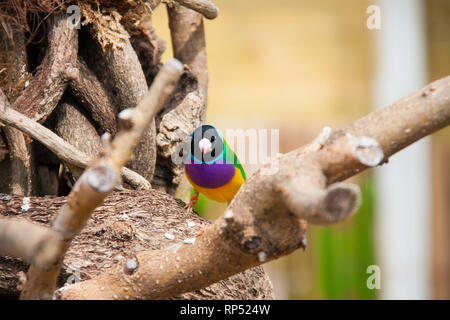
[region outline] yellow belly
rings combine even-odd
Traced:
[[[244,182],[242,175],[240,170],[236,169],[233,178],[226,184],[220,187],[216,188],[207,188],[199,186],[192,181],[186,173],[187,178],[193,187],[199,192],[203,194],[207,197],[213,200],[220,202],[231,202],[235,195],[238,191],[240,187]]]

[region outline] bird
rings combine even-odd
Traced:
[[[245,171],[237,156],[229,146],[217,128],[207,123],[196,128],[192,133],[190,142],[189,155],[185,161],[185,174],[193,189],[193,195],[186,207],[191,209],[197,203],[199,193],[210,199],[220,202],[225,202],[230,203],[239,189],[246,179]]]

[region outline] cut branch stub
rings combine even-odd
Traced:
[[[360,190],[357,185],[346,183],[336,183],[328,187],[325,186],[326,180],[322,173],[315,174],[307,173],[292,178],[286,181],[281,188],[284,202],[290,211],[302,219],[304,219],[311,223],[320,224],[327,224],[339,222],[355,212],[358,206],[360,197]]]
[[[209,0],[176,0],[178,3],[188,8],[198,12],[202,14],[205,18],[210,19],[214,19],[218,16],[219,10],[213,2]]]
[[[354,170],[356,172],[368,167],[374,167],[382,163],[384,159],[384,153],[379,143],[373,138],[366,136],[362,136],[356,137],[350,134],[346,134],[331,145],[324,148],[320,153],[321,155],[319,160],[322,165],[322,170],[327,177],[333,177],[338,176],[349,170]]]

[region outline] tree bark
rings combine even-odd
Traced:
[[[72,242],[71,247],[65,256],[61,274],[58,279],[58,287],[63,286],[67,280],[84,280],[91,279],[109,270],[118,263],[123,263],[141,250],[158,250],[170,247],[179,240],[196,237],[200,230],[211,223],[194,213],[188,213],[184,208],[185,204],[165,193],[154,190],[148,191],[126,191],[114,193],[105,199],[105,203],[97,208],[81,234],[77,235]],[[172,297],[176,299],[274,299],[271,282],[262,268],[257,267],[219,282],[208,287]],[[66,197],[30,197],[30,209],[23,211],[23,197],[0,195],[0,216],[11,217],[19,216],[46,226],[54,219],[58,211],[66,202]],[[8,257],[0,257],[0,295],[16,298],[20,292],[17,288],[20,272],[26,272],[28,265],[19,259]],[[167,239],[166,233],[173,235],[175,240]]]

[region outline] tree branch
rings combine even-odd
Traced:
[[[94,279],[72,285],[59,292],[61,299],[122,299],[126,298],[162,299],[187,291],[198,289],[246,269],[280,257],[306,245],[305,232],[306,224],[303,219],[318,223],[337,222],[352,213],[357,206],[359,190],[353,185],[338,183],[332,184],[365,169],[376,165],[413,142],[450,124],[450,76],[433,83],[387,108],[379,110],[331,134],[330,138],[322,143],[320,148],[297,149],[264,166],[245,182],[223,216],[201,231],[198,237],[180,245],[174,250],[144,251],[136,254],[136,268],[130,271],[124,263]],[[305,187],[307,182],[313,183],[312,191]],[[122,290],[125,282],[128,290]],[[296,197],[304,202],[290,199]]]
[[[87,168],[93,160],[93,158],[82,152],[47,128],[21,114],[5,105],[1,105],[2,112],[0,112],[0,121],[21,131],[43,144],[63,161],[79,168]],[[136,189],[148,189],[151,187],[149,182],[146,179],[130,169],[123,167],[121,172],[126,182]]]
[[[19,195],[27,196],[35,193],[34,186],[33,163],[31,149],[22,133],[18,130],[8,127],[4,127],[3,130],[8,143],[9,155],[9,165],[6,172],[0,174],[9,186],[8,193]],[[25,36],[23,32],[14,32],[10,37],[5,32],[0,32],[1,48],[3,59],[7,61],[8,72],[7,77],[9,82],[5,87],[6,96],[0,89],[0,103],[9,105],[9,101],[14,101],[25,85],[30,75],[28,72],[27,57],[26,50],[22,50],[25,45]]]
[[[0,217],[0,256],[8,256],[21,258],[25,261],[41,267],[47,267],[46,262],[56,260],[59,249],[59,246],[63,245],[57,233],[52,231],[48,228],[28,221],[24,219],[16,218],[10,218]]]
[[[45,268],[32,263],[28,273],[28,278],[21,295],[21,299],[48,299],[52,298],[64,256],[74,236],[80,232],[90,217],[94,209],[101,204],[107,195],[111,192],[118,181],[118,173],[120,169],[130,158],[134,150],[146,129],[173,90],[183,70],[182,65],[174,59],[166,63],[158,75],[147,93],[136,108],[122,110],[121,115],[122,127],[110,146],[105,152],[105,156],[87,170],[83,174],[77,181],[67,199],[67,203],[62,207],[52,225],[52,230],[58,233],[64,244],[59,247],[57,259],[52,259],[44,263]]]
[[[36,121],[43,122],[51,113],[57,105],[67,86],[68,80],[77,76],[76,64],[78,45],[77,30],[70,27],[68,21],[70,17],[64,13],[51,15],[48,19],[50,27],[48,38],[49,45],[43,61],[37,72],[21,95],[14,103],[13,108],[30,118]]]
[[[202,14],[205,18],[210,19],[214,19],[218,16],[219,10],[212,1],[208,0],[175,0],[181,5],[198,12]]]
[[[119,111],[129,108],[133,108],[139,103],[146,93],[148,89],[145,76],[136,53],[133,48],[129,39],[125,38],[120,40],[120,46],[115,46],[109,45],[103,48],[102,54],[105,60],[105,65],[108,76],[112,82],[114,92]],[[145,135],[134,152],[133,158],[130,162],[129,167],[146,178],[147,180],[151,181],[153,177],[156,161],[156,130],[153,118],[152,123],[146,130]],[[90,30],[94,40],[99,41],[95,37],[96,28],[95,24]]]
[[[168,192],[173,194],[183,175],[183,166],[175,166],[171,160],[171,155],[176,152],[181,142],[188,138],[194,129],[205,121],[207,102],[208,74],[204,28],[202,16],[193,10],[180,6],[168,8],[169,22],[174,56],[186,65],[189,71],[182,78],[174,96],[165,107],[157,119],[159,131],[157,136],[158,158],[154,179],[152,185],[163,188]]]
[[[115,135],[117,131],[116,118],[117,109],[107,91],[104,87],[98,80],[95,74],[89,69],[87,65],[81,57],[78,57],[77,64],[78,74],[71,80],[69,88],[71,93],[92,117],[94,121],[98,124],[101,131]]]
[[[192,212],[187,211],[183,202],[163,192],[152,189],[144,191],[124,191],[112,193],[94,212],[81,233],[75,237],[65,257],[58,281],[58,287],[64,286],[67,282],[71,283],[74,279],[83,281],[99,275],[119,263],[124,263],[134,257],[136,251],[169,248],[176,242],[167,238],[164,234],[170,234],[176,239],[194,238],[201,229],[211,223]],[[261,267],[256,267],[200,290],[193,291],[170,299],[273,299],[273,291],[271,283],[267,275]],[[23,211],[23,197],[0,195],[0,218],[6,216],[8,220],[13,216],[20,215],[20,217],[35,222],[32,224],[48,225],[53,221],[59,210],[66,202],[66,197],[29,197],[29,210]],[[13,298],[20,294],[17,287],[21,282],[17,275],[27,271],[28,266],[18,259],[0,256],[0,295]]]

